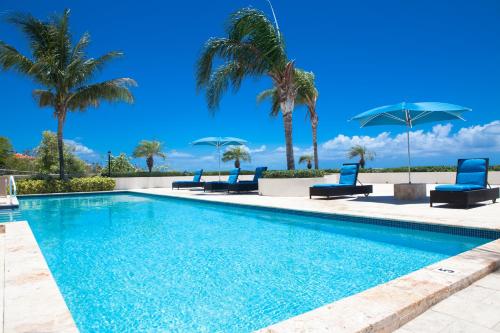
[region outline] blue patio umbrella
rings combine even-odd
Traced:
[[[220,180],[220,171],[221,151],[221,147],[228,146],[234,146],[243,145],[247,143],[245,140],[233,137],[208,137],[199,139],[191,143],[194,145],[204,145],[213,146],[217,148],[218,154],[219,176],[219,182]]]
[[[384,125],[395,125],[406,126],[407,132],[408,168],[408,179],[411,184],[411,167],[410,144],[410,138],[409,134],[410,130],[414,125],[418,125],[424,123],[452,120],[464,120],[461,115],[465,112],[471,111],[471,109],[461,106],[447,103],[435,102],[429,102],[409,103],[404,102],[396,104],[390,105],[375,108],[362,113],[350,119],[358,121],[361,127]]]

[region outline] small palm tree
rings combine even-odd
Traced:
[[[299,164],[301,164],[305,162],[307,162],[307,168],[310,169],[312,168],[312,164],[313,156],[309,155],[301,155],[299,159]]]
[[[251,158],[249,152],[241,147],[233,147],[223,153],[222,160],[224,162],[226,162],[234,160],[234,164],[235,168],[240,168],[240,161],[242,161],[251,162]]]
[[[244,78],[248,77],[269,76],[278,92],[277,102],[283,117],[285,132],[287,169],[295,169],[293,150],[292,133],[292,116],[297,88],[294,82],[294,62],[287,58],[284,42],[279,31],[261,10],[250,8],[243,8],[231,15],[226,29],[228,37],[218,38],[210,38],[206,43],[197,64],[197,88],[206,90],[207,103],[210,110],[216,110],[224,93],[232,86],[233,90],[238,90]],[[219,67],[213,69],[216,58],[220,58],[223,62]]]
[[[28,39],[32,54],[31,58],[22,54],[12,46],[0,40],[0,67],[4,70],[12,69],[28,76],[45,89],[37,89],[33,91],[33,96],[40,107],[52,107],[58,123],[57,130],[57,138],[60,179],[65,179],[63,129],[68,111],[84,111],[90,107],[98,107],[101,101],[116,102],[121,101],[132,103],[134,99],[128,87],[137,85],[135,81],[129,78],[119,78],[97,83],[90,82],[110,60],[122,56],[124,53],[113,51],[96,58],[88,58],[85,51],[90,42],[90,37],[89,33],[84,33],[75,45],[73,43],[69,29],[69,10],[65,10],[63,14],[45,22],[37,19],[30,15],[18,14],[9,17],[8,21],[19,27]]]
[[[351,158],[359,157],[359,162],[360,166],[364,169],[365,167],[366,161],[370,160],[371,161],[373,160],[376,154],[375,153],[370,151],[364,146],[358,145],[354,145],[356,146],[351,147],[348,153],[348,158],[353,159]]]
[[[315,169],[319,169],[319,163],[317,143],[317,138],[318,116],[316,110],[316,104],[319,93],[315,85],[315,78],[313,72],[307,72],[301,69],[295,69],[294,80],[297,87],[297,93],[295,101],[296,105],[307,105],[307,115],[311,121],[313,152]],[[257,97],[257,102],[260,103],[267,99],[271,99],[271,116],[276,117],[279,113],[280,109],[279,98],[279,94],[277,89],[275,87],[262,91]]]
[[[136,158],[146,157],[146,161],[149,172],[151,173],[154,165],[154,156],[158,156],[165,159],[167,155],[163,152],[163,148],[161,142],[157,141],[152,141],[142,140],[135,149],[133,153],[133,157]]]

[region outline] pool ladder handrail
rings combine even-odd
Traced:
[[[13,201],[17,194],[17,188],[14,176],[10,175],[12,176],[9,176],[9,198],[11,205],[13,202]]]
[[[17,194],[17,188],[14,176],[11,175],[9,178],[9,192],[10,196],[16,196]]]

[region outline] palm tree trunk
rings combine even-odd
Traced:
[[[292,112],[287,112],[283,114],[284,125],[285,131],[286,151],[287,169],[290,170],[294,170],[295,168],[294,157],[293,145],[292,136]]]
[[[318,119],[314,112],[310,114],[314,114],[315,115],[311,117],[312,133],[313,152],[314,158],[314,165],[315,169],[319,169],[318,146],[317,148],[317,133]]]
[[[154,166],[154,161],[153,156],[148,156],[146,162],[147,162],[147,166],[150,174],[152,172],[153,164]]]
[[[63,131],[65,116],[65,111],[60,108],[57,112],[58,125],[57,132],[58,155],[59,163],[59,178],[62,180],[66,179],[65,171],[64,154],[64,153]]]

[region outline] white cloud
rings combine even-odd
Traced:
[[[267,150],[267,146],[265,145],[261,145],[260,147],[254,148],[253,149],[245,145],[243,145],[242,148],[251,154],[256,153],[261,153],[266,151]]]
[[[98,162],[101,160],[101,156],[99,153],[85,145],[77,141],[79,139],[64,139],[64,143],[72,149],[73,153],[83,160],[87,162]]]
[[[462,128],[456,132],[452,133],[453,124],[435,125],[430,131],[418,130],[414,130],[410,132],[411,151],[414,156],[427,157],[455,154],[463,156],[478,153],[483,153],[488,156],[494,153],[500,153],[500,121],[494,121],[484,125],[478,125]],[[365,146],[369,149],[376,152],[378,157],[389,156],[393,157],[407,154],[406,145],[407,139],[406,132],[400,133],[392,136],[390,132],[383,132],[378,135],[373,137],[369,136],[348,136],[341,134],[332,139],[327,141],[321,145],[324,157],[331,159],[345,157],[347,151],[351,146],[359,144]]]
[[[284,146],[279,146],[281,147],[278,147],[273,151],[277,152],[281,152],[279,153],[286,152],[286,147]],[[300,152],[302,149],[300,147],[296,146],[294,146],[293,149],[294,152]]]

